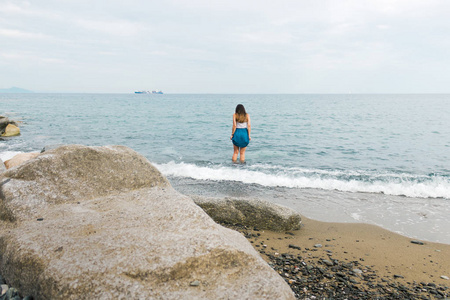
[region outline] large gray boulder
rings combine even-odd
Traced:
[[[0,195],[3,212],[0,216],[0,272],[12,286],[18,288],[23,295],[31,295],[36,299],[294,299],[293,293],[281,277],[269,267],[241,234],[218,225],[199,207],[191,199],[176,192],[167,181],[145,158],[125,147],[96,147],[68,146],[46,152],[0,175]]]
[[[26,161],[21,167],[8,170],[2,175],[8,179],[1,183],[1,190],[4,198],[9,200],[4,207],[0,207],[0,217],[3,210],[13,207],[15,211],[15,215],[10,215],[9,219],[13,220],[18,217],[28,218],[35,215],[35,210],[43,209],[49,205],[78,201],[141,188],[157,186],[165,187],[170,185],[166,178],[162,176],[158,170],[149,163],[147,159],[129,148],[122,146],[98,147],[89,147],[77,145],[70,145],[47,151],[39,155],[34,159]]]
[[[267,230],[278,231],[299,230],[301,227],[301,215],[292,209],[262,200],[256,199],[220,198],[211,198],[196,196],[191,197],[196,204],[200,206],[204,211],[218,223],[227,224],[251,226]]]

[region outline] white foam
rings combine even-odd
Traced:
[[[12,158],[16,155],[21,153],[25,153],[24,152],[16,151],[3,151],[5,152],[0,152],[0,158],[3,162]]]
[[[258,170],[252,170],[249,168],[239,168],[219,166],[215,167],[207,167],[197,166],[193,164],[169,162],[165,164],[154,164],[165,176],[183,177],[187,177],[200,180],[231,181],[237,181],[249,184],[258,184],[270,187],[278,186],[292,188],[312,188],[328,190],[336,190],[350,192],[382,193],[390,195],[397,195],[410,197],[429,198],[446,198],[450,199],[450,179],[438,176],[430,177],[428,181],[418,182],[410,173],[406,179],[401,174],[391,179],[383,180],[364,181],[352,180],[345,180],[337,178],[322,178],[318,175],[314,176],[310,176],[302,174],[294,174],[281,169],[278,172],[275,168],[268,173]]]

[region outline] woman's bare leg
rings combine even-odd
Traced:
[[[243,163],[245,162],[245,155],[246,147],[242,148],[240,148],[240,162]]]
[[[232,161],[235,162],[237,161],[237,159],[239,151],[239,147],[238,147],[234,145],[233,144],[234,150],[234,152],[232,157]]]

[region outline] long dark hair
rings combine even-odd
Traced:
[[[236,121],[240,123],[246,122],[247,120],[247,114],[245,109],[243,105],[242,104],[238,104],[236,107],[235,111],[236,115]]]

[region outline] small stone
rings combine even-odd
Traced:
[[[14,288],[9,288],[6,293],[6,299],[11,299],[13,298],[18,294],[16,289]]]
[[[411,243],[420,245],[424,245],[424,243],[420,241],[416,240],[411,240]]]
[[[404,278],[404,276],[396,274],[394,274],[394,278]]]
[[[191,281],[190,286],[199,286],[200,284],[201,283],[197,280],[196,280],[192,282]]]
[[[2,284],[0,288],[1,288],[0,296],[2,296],[7,292],[9,288],[6,284]]]
[[[300,247],[295,245],[289,244],[288,247],[294,249],[301,250],[301,248]]]
[[[324,260],[321,261],[324,263],[328,266],[333,266],[334,264],[332,261],[324,259]]]
[[[445,280],[449,280],[449,277],[444,275],[443,274],[440,278]]]
[[[43,221],[45,219],[43,218],[37,218],[37,221]]]
[[[352,270],[355,274],[362,274],[363,273],[362,270],[356,268]]]
[[[323,246],[320,244],[315,244],[314,247],[316,248],[320,248]]]

